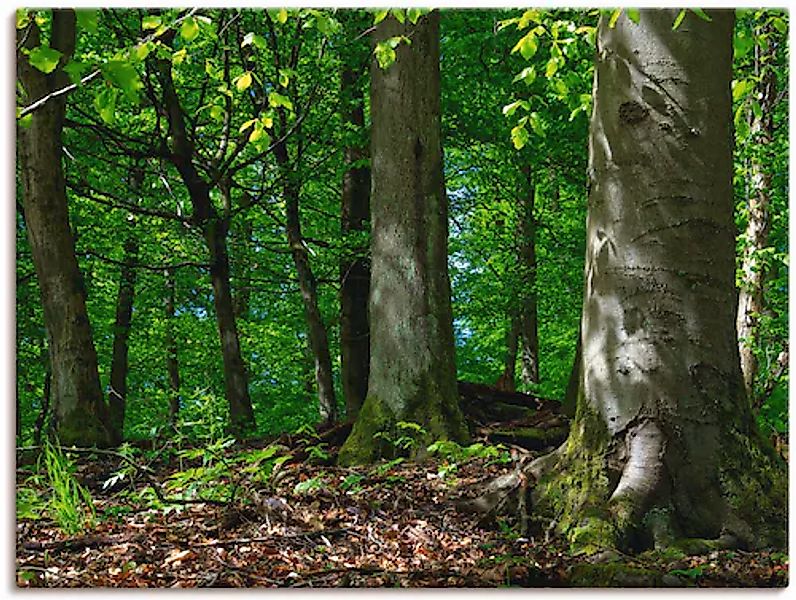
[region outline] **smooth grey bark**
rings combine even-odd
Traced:
[[[537,507],[551,507],[574,547],[591,553],[606,547],[667,546],[679,537],[712,538],[716,544],[785,541],[786,485],[784,466],[760,437],[743,390],[735,330],[735,229],[733,220],[731,99],[733,11],[709,11],[709,24],[689,12],[678,31],[671,31],[677,10],[641,10],[638,25],[621,16],[613,29],[602,18],[598,32],[593,113],[590,132],[590,185],[582,333],[582,366],[577,414],[567,443],[556,456],[555,469],[535,487]]]
[[[526,193],[520,198],[517,225],[518,245],[518,261],[522,282],[519,311],[520,319],[520,358],[522,383],[527,388],[539,382],[539,363],[538,320],[536,282],[537,265],[536,252],[536,224],[534,215],[535,205],[535,187],[533,183],[533,174],[529,165],[523,169],[526,180],[527,188]]]
[[[209,268],[224,368],[225,394],[229,405],[230,430],[233,434],[246,435],[257,428],[248,388],[248,376],[241,352],[230,281],[230,266],[227,245],[229,226],[230,190],[228,182],[218,181],[219,190],[226,203],[224,214],[220,214],[210,197],[211,186],[200,174],[195,163],[194,148],[186,128],[184,113],[175,89],[172,77],[170,61],[159,60],[157,64],[163,96],[163,105],[167,113],[171,138],[170,160],[179,173],[188,192],[193,208],[192,220],[202,233],[209,253],[210,264]]]
[[[340,270],[341,289],[340,304],[341,383],[346,406],[346,416],[350,421],[356,418],[367,394],[370,352],[368,313],[368,303],[370,280],[370,268],[366,248],[353,248],[341,259]],[[344,104],[342,117],[352,139],[346,146],[344,152],[345,169],[342,182],[341,225],[343,236],[355,232],[368,231],[370,216],[370,168],[362,163],[368,159],[365,134],[364,99],[361,84],[361,69],[356,69],[354,65],[346,65],[341,74],[341,93]],[[366,57],[368,46],[362,43]],[[366,64],[362,57],[357,57],[361,63]]]
[[[24,215],[27,233],[40,290],[51,361],[53,410],[51,428],[62,444],[109,446],[119,441],[113,434],[98,375],[97,358],[85,304],[86,292],[75,254],[74,239],[70,228],[65,180],[61,158],[61,141],[66,105],[65,96],[52,99],[33,112],[29,127],[18,127],[18,157],[22,182]],[[69,78],[62,68],[74,52],[76,20],[74,10],[54,10],[49,45],[63,54],[55,70],[47,75],[33,67],[22,52],[17,53],[17,76],[29,104],[68,84]],[[16,31],[22,48],[30,49],[41,45],[41,33],[37,24],[32,22],[25,28]]]
[[[458,404],[449,277],[447,265],[447,201],[444,184],[440,127],[439,12],[433,11],[414,24],[401,24],[391,16],[380,23],[373,34],[376,41],[404,34],[413,42],[398,46],[396,62],[383,71],[374,60],[371,64],[371,209],[372,217],[370,315],[371,356],[368,395],[351,432],[339,454],[341,464],[366,463],[394,451],[373,436],[381,430],[394,435],[398,421],[417,423],[428,433],[419,440],[418,450],[425,448],[424,442],[433,439],[467,440],[468,432]]]
[[[759,259],[760,252],[767,246],[770,229],[770,193],[772,173],[765,163],[766,148],[773,140],[773,119],[776,90],[776,74],[773,67],[774,53],[773,45],[769,43],[765,49],[757,42],[755,48],[755,75],[760,78],[754,93],[761,107],[761,116],[751,115],[750,137],[761,150],[750,158],[749,169],[750,192],[747,201],[748,220],[744,234],[745,242],[743,253],[737,319],[736,323],[742,372],[747,395],[755,407],[759,407],[760,398],[755,395],[755,384],[759,367],[754,351],[757,339],[761,315],[764,309],[764,283],[766,275],[764,265]]]
[[[166,320],[165,327],[166,366],[169,383],[169,410],[170,424],[175,427],[180,411],[180,378],[178,354],[175,332],[175,302],[176,290],[174,269],[166,269],[165,274],[166,283],[165,316]]]

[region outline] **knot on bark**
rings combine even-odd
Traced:
[[[619,107],[619,118],[622,123],[633,125],[643,121],[649,113],[648,109],[635,101],[623,102]]]

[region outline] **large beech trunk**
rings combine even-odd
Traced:
[[[85,289],[75,254],[74,239],[70,228],[65,181],[61,159],[61,140],[65,111],[65,95],[47,101],[33,113],[29,126],[18,128],[18,156],[22,183],[25,224],[40,290],[52,368],[52,429],[62,444],[109,446],[119,441],[113,433],[98,374],[97,357],[85,303]],[[73,10],[54,10],[49,46],[63,53],[60,65],[48,76],[31,66],[26,55],[18,52],[18,80],[25,92],[26,103],[31,103],[68,84],[69,80],[62,68],[74,51],[76,18]],[[29,28],[17,30],[24,48],[35,48],[41,43],[39,26],[31,22]]]
[[[763,149],[750,158],[750,191],[747,204],[748,218],[745,234],[746,242],[741,266],[742,278],[740,286],[737,319],[737,331],[742,370],[746,392],[752,402],[756,406],[754,386],[759,368],[757,359],[754,352],[760,320],[764,307],[763,291],[765,276],[764,266],[758,257],[767,244],[770,227],[769,207],[770,203],[771,173],[764,162],[766,148],[773,140],[773,116],[776,91],[776,76],[773,66],[773,44],[768,43],[766,50],[758,43],[755,48],[755,68],[759,81],[756,94],[761,110],[759,116],[752,115],[750,134],[755,143]]]
[[[340,331],[342,391],[345,399],[347,419],[355,419],[367,394],[370,353],[369,347],[368,300],[370,281],[370,268],[365,248],[350,248],[346,246],[348,253],[341,259],[340,272],[341,288]],[[343,118],[353,129],[354,141],[347,144],[344,153],[346,168],[343,176],[341,226],[343,235],[368,230],[370,215],[370,168],[361,164],[369,156],[365,144],[364,98],[360,83],[360,72],[348,66],[342,73],[342,95],[346,103]]]
[[[396,434],[396,422],[417,422],[427,433],[418,440],[417,450],[425,448],[424,442],[433,439],[466,440],[467,429],[458,404],[447,257],[447,199],[445,193],[440,132],[439,13],[435,11],[421,18],[416,25],[389,17],[379,24],[374,34],[376,41],[406,34],[412,43],[399,45],[395,63],[383,70],[373,61],[371,69],[371,161],[372,177],[371,200],[372,222],[370,312],[371,361],[368,394],[351,433],[340,451],[339,460],[342,464],[365,463],[394,452],[376,433]]]
[[[599,27],[590,146],[590,186],[582,334],[582,351],[577,412],[568,441],[545,465],[550,472],[535,485],[535,507],[551,511],[576,550],[589,552],[611,547],[666,546],[683,537],[712,539],[709,546],[785,541],[786,487],[784,466],[759,436],[744,392],[735,333],[735,240],[732,183],[731,77],[733,12],[709,11],[711,23],[689,13],[677,31],[671,30],[677,10],[641,10],[638,25],[622,16],[612,28],[603,17]],[[528,472],[538,475],[541,462]]]

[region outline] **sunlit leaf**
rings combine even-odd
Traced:
[[[613,11],[610,17],[609,22],[608,24],[609,28],[614,28],[620,15],[621,15],[622,10],[623,9],[619,8]]]
[[[29,54],[29,61],[32,66],[46,74],[51,73],[57,66],[62,54],[60,51],[46,46],[40,46],[31,50]]]
[[[690,10],[695,14],[701,19],[705,21],[710,22],[712,21],[712,18],[708,15],[707,15],[703,9],[699,8],[691,8]]]
[[[143,18],[142,25],[143,30],[157,29],[161,24],[161,17],[156,15],[151,15]]]
[[[640,13],[639,9],[628,8],[626,10],[626,14],[629,20],[636,24],[638,24],[640,20]]]
[[[184,40],[189,42],[193,40],[198,36],[200,31],[198,23],[196,19],[192,17],[189,17],[183,21],[180,30],[180,35]]]
[[[76,9],[75,12],[78,25],[81,29],[96,32],[98,24],[98,10],[94,9]]]
[[[511,131],[511,140],[516,150],[523,148],[529,140],[529,135],[525,127],[519,125],[514,127]]]
[[[249,71],[247,71],[233,81],[238,91],[244,91],[250,87],[252,83],[252,73]]]

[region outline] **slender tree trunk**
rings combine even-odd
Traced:
[[[325,426],[334,423],[337,418],[337,410],[328,337],[318,303],[317,283],[309,261],[309,256],[301,230],[299,204],[300,187],[296,179],[297,172],[291,167],[286,145],[280,142],[275,149],[275,156],[285,178],[283,191],[286,207],[286,228],[288,240],[296,270],[307,322],[309,343],[314,359],[321,421]]]
[[[536,274],[537,270],[536,253],[536,225],[534,216],[535,204],[535,188],[533,184],[531,167],[523,168],[527,183],[527,192],[520,202],[520,211],[518,217],[518,227],[519,247],[518,256],[523,284],[521,298],[520,316],[521,320],[521,366],[522,382],[524,386],[528,387],[539,382],[538,314],[537,309]]]
[[[230,432],[239,435],[244,435],[257,429],[249,393],[246,367],[241,354],[230,281],[230,267],[227,247],[228,217],[219,214],[210,197],[210,186],[200,175],[194,163],[194,149],[186,130],[184,114],[172,80],[170,61],[161,60],[157,62],[163,94],[163,103],[168,115],[173,150],[169,157],[179,173],[188,191],[193,207],[193,221],[201,229],[210,256],[210,274],[224,366],[225,391],[230,413]],[[227,204],[229,203],[229,190],[225,183],[221,190]]]
[[[131,218],[129,222],[129,229],[124,244],[124,257],[120,272],[120,277],[116,308],[110,378],[109,408],[111,423],[118,438],[123,439],[126,406],[127,388],[129,340],[135,291],[136,273],[134,264],[137,260],[139,248],[135,231],[135,221]],[[132,176],[132,189],[139,192],[144,172],[137,169]]]
[[[735,330],[735,230],[733,216],[731,94],[733,11],[709,10],[710,23],[689,12],[678,30],[671,30],[678,10],[641,10],[638,25],[622,15],[612,28],[603,17],[598,30],[594,104],[590,142],[590,183],[585,287],[582,326],[582,369],[577,412],[567,443],[553,456],[552,469],[535,487],[536,508],[550,511],[576,551],[594,552],[604,548],[666,547],[679,538],[710,538],[714,548],[735,544],[780,543],[786,540],[787,480],[783,463],[760,437],[743,389]]]
[[[249,283],[244,283],[235,289],[234,300],[234,308],[236,320],[238,321],[247,319],[249,315],[250,305],[251,289]],[[239,243],[241,250],[240,254],[244,257],[242,262],[245,268],[241,269],[244,273],[251,271],[251,265],[246,264],[252,244],[253,228],[252,221],[243,214],[241,214],[242,219]],[[242,211],[248,210],[251,204],[251,199],[248,195],[244,195],[240,203]]]
[[[504,370],[496,382],[495,387],[501,390],[511,392],[516,391],[516,368],[521,330],[521,318],[516,312],[511,318],[510,327],[506,335],[506,352],[504,364]]]
[[[33,437],[35,445],[40,445],[42,441],[42,434],[44,433],[47,416],[50,411],[51,401],[51,395],[52,373],[49,362],[47,361],[45,372],[42,397],[42,402],[39,413],[35,424]],[[18,432],[18,436],[22,432]]]
[[[231,289],[229,261],[226,242],[228,225],[223,219],[217,218],[207,222],[205,228],[205,239],[210,252],[210,275],[214,293],[214,304],[216,312],[224,366],[226,396],[229,402],[231,431],[237,434],[249,433],[255,429],[255,419],[248,389],[248,378],[240,347]]]
[[[447,200],[445,192],[440,134],[439,12],[433,11],[413,25],[408,21],[402,24],[390,16],[379,24],[373,36],[379,41],[399,35],[410,37],[411,43],[398,46],[396,62],[383,71],[374,60],[371,67],[371,102],[372,220],[370,314],[371,355],[368,394],[350,435],[338,456],[341,464],[367,463],[395,451],[375,436],[380,430],[394,436],[398,421],[418,423],[427,434],[419,436],[417,450],[421,455],[427,441],[434,439],[467,440],[468,432],[458,404],[450,290],[447,262]]]
[[[341,289],[341,319],[340,330],[342,390],[345,398],[347,418],[351,420],[356,418],[367,394],[370,353],[369,346],[368,299],[370,280],[370,269],[366,248],[350,248],[346,244],[346,255],[342,258],[340,267]],[[342,95],[347,104],[344,108],[343,120],[353,128],[352,139],[346,146],[344,153],[346,169],[343,176],[342,203],[342,231],[344,238],[350,233],[367,231],[369,227],[370,211],[370,169],[361,163],[369,157],[365,145],[364,98],[360,83],[361,73],[348,65],[342,72]]]
[[[764,309],[764,290],[765,271],[763,263],[759,259],[760,252],[767,246],[770,227],[769,208],[770,204],[771,172],[765,163],[766,149],[773,141],[773,117],[776,92],[776,74],[772,64],[774,47],[769,43],[766,50],[758,43],[755,48],[755,71],[760,80],[755,94],[761,109],[760,116],[752,115],[750,137],[759,149],[750,159],[750,182],[751,190],[747,203],[748,220],[744,236],[745,240],[741,269],[742,277],[740,284],[738,312],[736,321],[742,372],[747,395],[755,408],[759,407],[754,387],[759,367],[754,351],[757,342],[760,317]]]
[[[166,365],[168,376],[170,393],[169,398],[169,410],[170,422],[172,426],[176,425],[180,409],[180,378],[178,356],[178,349],[174,330],[175,310],[175,276],[174,269],[167,269],[165,273],[166,279],[166,299],[165,303],[166,323],[166,337],[165,341],[166,355]]]
[[[65,95],[51,100],[34,112],[29,126],[18,128],[18,153],[22,181],[24,214],[27,232],[40,289],[52,365],[53,429],[62,444],[107,446],[116,442],[110,424],[108,410],[102,394],[97,366],[97,358],[85,304],[85,291],[75,254],[74,240],[70,228],[65,182],[61,158],[61,136],[65,113]],[[49,76],[31,66],[26,55],[19,52],[17,58],[18,80],[25,92],[26,103],[31,103],[68,84],[68,76],[61,70],[74,51],[76,18],[73,10],[54,10],[49,46],[64,54],[58,66]],[[31,21],[28,28],[17,30],[23,48],[35,48],[41,43],[39,26]]]

